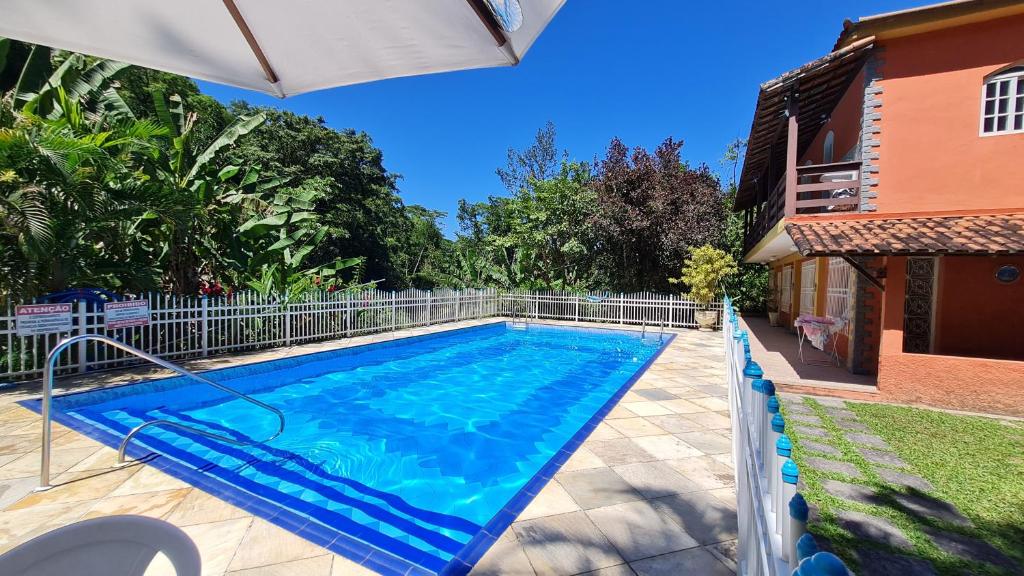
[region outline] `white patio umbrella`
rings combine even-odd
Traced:
[[[389,78],[473,68],[516,65],[565,0],[1,0],[0,5],[0,36],[112,59],[284,97],[310,91]]]

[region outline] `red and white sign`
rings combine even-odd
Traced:
[[[104,305],[105,327],[108,330],[140,326],[147,326],[150,322],[150,315],[149,302],[146,300],[127,300],[129,301],[109,302]]]
[[[72,328],[72,306],[69,302],[61,304],[45,304],[17,305],[16,310],[16,327],[18,336],[31,336],[62,332],[70,332]]]

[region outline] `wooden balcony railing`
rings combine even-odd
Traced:
[[[748,252],[785,216],[859,211],[860,197],[861,160],[826,164],[798,166],[795,170],[796,178],[790,179],[786,173],[782,174],[772,189],[748,216],[745,225],[744,247]]]
[[[795,200],[792,211],[786,211],[786,215],[823,213],[856,210],[860,203],[859,197],[861,161],[854,161],[815,165],[798,166],[796,170],[797,180],[794,194],[786,194]]]

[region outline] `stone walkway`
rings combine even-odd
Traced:
[[[680,574],[733,575],[736,521],[721,333],[682,332],[479,563],[473,574],[548,575],[592,573],[603,576]],[[26,386],[0,391],[0,553],[42,533],[82,519],[115,514],[140,514],[162,518],[183,528],[199,547],[206,575],[261,576],[326,576],[371,574],[367,569],[142,463],[114,469],[114,451],[55,423],[52,466],[55,488],[35,494],[39,462],[39,416],[12,402],[38,396],[37,387]],[[473,325],[492,321],[466,322],[190,362],[188,368],[203,369],[258,361]],[[62,390],[106,386],[157,374],[153,370],[141,369],[61,381]],[[170,565],[157,561],[146,574],[170,573]]]
[[[921,545],[933,545],[946,553],[967,561],[989,564],[1010,574],[1019,574],[1020,567],[996,548],[972,535],[973,524],[954,505],[935,497],[933,484],[916,474],[891,448],[885,440],[871,431],[842,400],[783,394],[786,431],[795,441],[797,462],[803,472],[812,469],[822,492],[831,499],[817,502],[812,498],[812,532],[826,510],[834,519],[836,525],[856,540],[855,551],[860,568],[856,573],[862,576],[923,576],[936,574],[935,567],[925,559],[913,556]],[[917,531],[918,543],[891,519],[892,515],[909,520],[903,525]],[[828,540],[816,534],[819,544],[828,547]]]

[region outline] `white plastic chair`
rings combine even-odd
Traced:
[[[177,576],[199,576],[201,567],[199,552],[192,540],[180,529],[164,521],[142,516],[123,515],[97,518],[78,522],[49,532],[26,542],[0,556],[0,574],[10,576],[142,576],[155,556],[162,551],[174,568]]]

